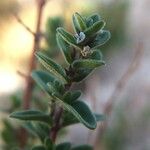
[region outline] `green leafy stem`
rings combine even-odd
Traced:
[[[61,27],[57,28],[56,36],[58,45],[68,65],[66,69],[57,63],[47,55],[40,51],[35,54],[40,63],[45,67],[47,71],[38,70],[32,71],[32,77],[37,84],[46,92],[50,99],[50,105],[51,111],[47,113],[36,110],[29,110],[11,113],[10,117],[22,120],[35,121],[38,125],[40,121],[41,123],[37,126],[46,130],[41,133],[38,131],[36,126],[31,123],[26,126],[30,131],[34,131],[40,138],[43,144],[38,146],[33,147],[32,150],[92,150],[92,146],[84,145],[76,147],[72,147],[70,143],[64,143],[57,145],[54,144],[57,136],[57,132],[62,128],[77,123],[81,123],[90,129],[95,129],[97,125],[97,121],[102,121],[106,118],[102,115],[93,113],[85,102],[80,99],[81,95],[81,91],[74,91],[70,89],[70,88],[74,82],[80,82],[86,78],[93,70],[105,64],[100,50],[100,46],[104,44],[109,40],[110,36],[110,32],[104,29],[105,23],[103,19],[97,14],[87,17],[82,17],[79,13],[75,13],[72,18],[75,33],[73,34],[67,31]],[[47,135],[47,130],[49,132]]]

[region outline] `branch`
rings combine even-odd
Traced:
[[[35,33],[24,23],[18,15],[14,13],[15,14],[13,14],[15,18],[18,22],[19,23],[30,33],[34,36],[35,36]]]
[[[31,73],[36,67],[36,63],[34,54],[36,50],[39,50],[40,46],[41,35],[40,37],[39,33],[41,33],[40,30],[42,18],[43,10],[45,4],[45,0],[37,0],[37,19],[36,28],[36,32],[34,33],[21,21],[22,20],[17,17],[19,22],[31,33],[34,35],[34,40],[33,47],[31,55],[29,62],[29,68],[26,80],[26,86],[23,97],[23,105],[22,103],[23,109],[29,109],[30,107],[30,102],[32,97],[33,85],[34,85],[33,81],[31,77]],[[25,129],[21,128],[20,131],[20,137],[19,135],[20,143],[20,148],[23,149],[24,149],[26,145],[28,138],[27,140],[28,136],[27,133]]]
[[[28,76],[24,73],[18,70],[17,73],[17,74],[26,79]]]
[[[115,102],[119,97],[123,91],[126,85],[128,84],[129,80],[138,69],[141,63],[142,57],[144,52],[143,47],[143,43],[139,42],[138,45],[138,46],[135,52],[133,59],[129,65],[129,66],[126,71],[120,79],[116,84],[115,88],[112,94],[108,100],[106,105],[104,109],[104,114],[108,116],[106,117],[109,118],[112,112],[113,106]],[[94,146],[96,147],[94,148],[100,147],[97,145],[100,145],[101,140],[103,136],[104,132],[105,131],[107,127],[108,119],[100,125],[98,129],[97,136]]]

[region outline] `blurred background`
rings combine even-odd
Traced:
[[[75,144],[88,143],[94,145],[97,150],[150,150],[150,63],[150,29],[150,0],[76,0],[50,0],[44,8],[41,31],[48,33],[47,37],[47,41],[42,40],[40,45],[41,49],[46,50],[49,55],[61,63],[65,65],[61,55],[56,44],[55,37],[55,27],[63,25],[67,30],[72,31],[72,26],[71,17],[74,12],[78,12],[86,16],[97,12],[107,22],[105,29],[110,30],[112,36],[108,43],[100,47],[107,65],[96,71],[86,79],[80,87],[85,91],[83,96],[86,101],[96,112],[103,113],[109,113],[109,118],[107,123],[107,127],[103,135],[101,132],[101,124],[95,132],[90,132],[81,125],[71,126],[63,132],[60,141],[66,141],[68,140]],[[25,79],[16,72],[19,71],[27,74],[28,70],[29,60],[33,45],[33,37],[16,19],[13,14],[16,13],[29,28],[33,31],[35,31],[36,18],[37,13],[36,8],[36,0],[7,0],[3,1],[0,1],[0,121],[0,130],[1,134],[0,143],[1,147],[11,140],[12,137],[6,137],[6,126],[12,131],[8,115],[10,111],[14,111],[14,108],[19,107],[21,102],[22,97],[25,86]],[[36,105],[33,103],[32,107]]]

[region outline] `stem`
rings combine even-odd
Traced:
[[[36,66],[36,64],[34,54],[36,50],[39,50],[40,46],[40,38],[41,40],[40,32],[41,22],[42,18],[43,10],[45,4],[45,0],[37,0],[37,18],[36,29],[34,37],[33,49],[30,57],[29,68],[26,80],[26,87],[24,92],[23,101],[23,109],[29,109],[30,107],[30,103],[32,95],[33,87],[33,81],[30,75],[31,75],[32,70],[34,70]],[[21,131],[20,138],[20,147],[23,149],[25,147],[27,140],[28,136],[27,138],[27,133],[25,129],[21,128],[20,131],[21,129],[20,133]]]
[[[54,113],[54,126],[51,128],[50,133],[50,138],[53,142],[54,143],[55,143],[57,136],[58,132],[61,128],[62,127],[61,124],[61,119],[63,112],[63,108],[61,107],[58,108],[58,111],[55,106],[55,110],[56,110]],[[65,85],[65,91],[68,91],[72,85],[72,82],[71,82]]]
[[[54,143],[55,143],[57,135],[58,132],[61,127],[61,122],[60,121],[63,113],[63,109],[61,106],[57,112],[56,110],[55,117],[55,121],[54,119],[55,123],[53,127],[52,126],[50,133],[50,137]]]
[[[29,68],[28,74],[26,80],[26,87],[23,99],[23,107],[24,109],[28,109],[30,106],[30,102],[32,94],[33,86],[33,81],[30,75],[31,75],[32,70],[34,70],[36,66],[34,53],[35,53],[36,50],[39,50],[40,46],[40,38],[41,40],[40,31],[41,24],[43,9],[45,0],[38,0],[37,3],[38,4],[37,7],[37,19],[36,30],[34,38],[34,41],[32,53],[30,57]]]

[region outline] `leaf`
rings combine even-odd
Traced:
[[[102,60],[103,56],[100,50],[93,50],[92,54],[88,57],[91,59],[100,60]]]
[[[76,12],[73,16],[72,18],[75,31],[78,33],[80,33],[80,32],[85,30],[87,27],[85,21],[81,16],[80,14]]]
[[[72,150],[93,150],[93,147],[89,145],[80,145],[82,146],[77,146],[70,149]]]
[[[65,41],[60,35],[60,34],[57,33],[56,35],[57,43],[62,52],[65,59],[69,64],[73,62],[73,60],[71,56],[71,50],[70,45],[66,42]]]
[[[81,96],[81,92],[80,91],[76,91],[70,92],[72,91],[68,91],[64,94],[63,99],[63,101],[69,104],[76,100]]]
[[[74,117],[71,113],[67,112],[64,112],[63,121],[62,126],[65,127],[70,125],[74,125],[75,124],[80,123],[78,119]],[[105,116],[101,114],[94,113],[95,118],[97,122],[102,121],[106,120],[105,119]]]
[[[73,102],[70,104],[65,103],[54,94],[56,93],[53,93],[54,98],[55,96],[55,100],[57,100],[67,111],[71,113],[83,124],[88,128],[91,129],[95,129],[97,125],[95,117],[89,108],[83,101],[77,100]]]
[[[103,29],[104,25],[105,27],[105,22],[103,21],[100,21],[96,22],[91,26],[84,31],[84,32],[86,36],[87,37],[91,37],[96,34],[96,33],[102,29]]]
[[[33,71],[31,75],[32,77],[41,88],[48,93],[51,94],[47,85],[48,82],[51,82],[55,80],[54,76],[52,76],[52,75],[48,73],[43,71],[40,71],[36,70],[38,71]]]
[[[95,22],[97,22],[101,20],[101,17],[97,14],[93,14],[93,15],[89,17],[86,19],[86,23],[88,27],[92,26]]]
[[[63,99],[63,101],[67,103],[71,103],[71,93],[72,92],[68,91],[64,94]]]
[[[94,69],[95,68],[100,66],[105,65],[105,62],[101,60],[87,59],[77,59],[79,60],[75,60],[72,64],[73,67],[77,69],[80,68]]]
[[[44,139],[49,136],[50,127],[46,124],[45,123],[37,122],[36,123],[30,122],[25,122],[25,124],[23,126],[28,132],[35,136],[38,136],[43,143],[44,141]]]
[[[82,69],[78,69],[76,72],[76,74],[73,79],[74,82],[79,82],[86,78],[92,71],[94,69],[89,69],[85,68],[87,69],[83,68]]]
[[[45,144],[44,142],[46,149],[47,150],[54,150],[55,148],[55,146],[50,138],[46,138],[45,140]]]
[[[46,150],[45,147],[40,145],[41,146],[36,146],[31,149],[33,150]]]
[[[93,49],[98,48],[102,45],[104,44],[110,39],[111,35],[109,31],[103,30],[99,33],[98,33],[94,41],[88,45]]]
[[[81,95],[82,94],[81,91],[77,90],[78,91],[74,91],[71,93],[71,97],[72,101],[74,101],[78,99]]]
[[[52,120],[50,116],[49,115],[42,112],[38,110],[26,110],[24,111],[14,112],[9,115],[11,116],[9,117],[18,119],[23,120],[38,121],[47,122],[45,123],[52,124]]]
[[[76,40],[74,36],[68,32],[66,31],[61,27],[58,27],[60,28],[56,28],[58,29],[56,30],[59,35],[69,44],[76,47],[76,48],[80,48],[76,45]]]
[[[102,19],[99,14],[94,14],[88,18],[91,18],[93,21],[93,23],[97,22],[101,20],[102,20]]]
[[[60,82],[56,80],[52,81],[54,82],[48,82],[47,85],[49,89],[49,90],[51,93],[52,96],[52,93],[55,93],[60,96],[64,93],[64,87],[58,83],[60,83]],[[62,89],[60,89],[61,86]]]
[[[58,144],[56,147],[56,150],[70,150],[71,148],[71,144],[69,142],[65,142],[65,143]]]
[[[56,76],[61,80],[63,80],[66,84],[67,80],[67,77],[65,71],[60,65],[56,63],[51,59],[45,55],[41,52],[38,52],[35,54],[36,56],[44,67],[50,72]]]
[[[68,110],[69,111],[82,123],[87,127],[90,129],[95,129],[96,127],[96,122],[95,118],[93,114],[87,105],[82,101],[76,100],[78,101],[74,101],[71,105],[71,107],[69,106],[66,107]]]

